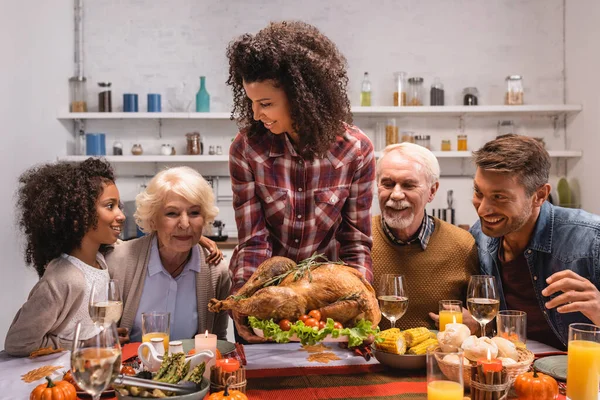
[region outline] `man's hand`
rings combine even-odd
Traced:
[[[205,249],[210,253],[206,258],[207,263],[210,265],[216,265],[223,260],[223,254],[214,241],[203,236],[202,235],[199,241],[199,245]]]
[[[232,311],[232,317],[236,327],[238,334],[243,338],[249,343],[253,343],[253,344],[266,342],[267,340],[254,334],[254,333],[251,329],[247,324],[247,317],[236,312],[237,311]]]
[[[596,325],[600,325],[600,293],[593,283],[570,270],[564,270],[551,275],[546,281],[549,285],[542,291],[542,295],[548,297],[557,292],[563,293],[544,304],[549,309],[556,308],[559,313],[581,312]]]
[[[120,344],[122,345],[130,342],[129,331],[127,328],[121,327],[119,328],[117,328]]]
[[[462,323],[468,327],[473,335],[475,335],[479,329],[479,323],[472,317],[470,313],[467,309],[463,307],[462,311],[463,319]],[[434,321],[436,326],[439,330],[439,315],[431,312],[430,311],[429,315]]]

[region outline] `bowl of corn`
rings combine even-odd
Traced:
[[[381,363],[392,368],[403,369],[421,369],[426,367],[426,353],[428,348],[438,346],[436,331],[432,331],[425,327],[419,327],[402,331],[397,328],[388,329],[380,332],[378,336],[380,339],[373,344],[373,352],[376,359]]]

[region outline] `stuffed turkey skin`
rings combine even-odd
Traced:
[[[380,322],[381,316],[375,292],[373,288],[360,272],[346,265],[331,263],[316,263],[310,261],[297,265],[291,260],[284,257],[272,257],[261,264],[249,280],[236,295],[223,300],[212,299],[208,304],[209,311],[216,312],[224,310],[233,310],[242,315],[253,316],[262,320],[273,319],[277,321],[284,319],[294,321],[310,310],[320,310],[323,320],[329,317],[346,325],[362,319],[369,320],[375,327]]]

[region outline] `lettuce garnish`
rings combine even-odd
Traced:
[[[377,326],[374,330],[370,321],[360,320],[355,327],[339,329],[334,328],[334,320],[330,318],[327,319],[326,326],[320,330],[315,327],[309,327],[299,320],[293,323],[289,331],[283,331],[273,319],[267,320],[260,320],[251,316],[248,319],[251,327],[262,330],[264,337],[273,340],[278,343],[287,343],[294,334],[298,337],[302,345],[313,345],[322,341],[328,334],[333,338],[337,338],[341,335],[348,336],[348,346],[353,347],[360,346],[364,340],[371,334],[377,337],[380,330]]]

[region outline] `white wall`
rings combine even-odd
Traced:
[[[580,200],[585,209],[596,214],[600,214],[599,190],[597,173],[598,169],[598,153],[600,149],[600,82],[597,75],[600,70],[600,55],[598,51],[598,39],[600,35],[600,27],[597,23],[600,19],[600,3],[594,0],[566,0],[566,71],[567,87],[566,98],[569,103],[583,103],[583,112],[572,121],[569,126],[569,137],[572,146],[584,149],[583,157],[576,162],[572,162],[572,167],[569,181],[572,185],[580,188],[581,196]]]
[[[0,81],[0,126],[2,130],[2,143],[0,147],[0,222],[0,241],[2,260],[0,267],[2,278],[0,282],[0,302],[3,306],[0,321],[0,348],[3,348],[5,334],[14,315],[26,298],[29,291],[38,278],[35,270],[25,267],[22,254],[23,244],[15,219],[14,204],[14,192],[19,174],[36,163],[53,160],[64,151],[69,132],[56,118],[57,105],[68,102],[67,78],[72,74],[72,2],[68,0],[57,0],[52,2],[36,1],[34,7],[31,3],[3,1],[0,7],[0,70],[3,77]]]
[[[350,94],[355,105],[358,101],[362,73],[369,70],[373,86],[373,104],[391,105],[394,70],[424,77],[427,89],[434,76],[440,76],[446,87],[446,104],[459,104],[462,88],[473,85],[479,87],[481,104],[502,104],[505,75],[517,73],[525,75],[525,102],[534,104],[562,103],[564,87],[563,0],[557,0],[446,0],[349,2],[340,0],[322,1],[172,0],[167,2],[95,0],[85,2],[85,51],[86,73],[89,83],[90,109],[97,107],[95,82],[110,80],[113,84],[113,108],[119,109],[123,92],[139,92],[141,111],[146,109],[145,95],[149,92],[163,93],[163,111],[170,111],[172,105],[184,107],[191,102],[198,87],[198,75],[206,75],[214,111],[229,111],[230,91],[225,85],[227,70],[225,47],[230,40],[245,32],[255,32],[272,20],[295,18],[315,24],[334,40],[349,60]],[[67,78],[72,75],[72,0],[56,0],[50,3],[37,1],[33,12],[25,12],[25,6],[19,4],[3,5],[0,13],[2,53],[3,90],[1,122],[4,133],[2,181],[4,189],[0,195],[0,207],[4,223],[0,229],[3,240],[3,278],[0,289],[5,305],[0,322],[0,344],[13,316],[35,281],[35,275],[26,272],[13,221],[13,190],[17,176],[26,166],[67,154],[67,143],[73,139],[56,119],[58,108],[68,108]],[[175,143],[182,154],[184,133],[198,129],[204,135],[205,149],[210,144],[222,144],[225,148],[236,131],[234,124],[228,122],[168,121],[162,126],[162,139],[157,142],[158,125],[154,121],[132,122],[88,123],[88,132],[105,132],[109,135],[107,147],[117,138],[129,149],[134,142],[141,142],[147,152],[158,151],[157,143]],[[458,223],[473,223],[475,215],[470,204],[471,180],[467,178],[444,179],[434,207],[445,206],[445,190],[454,189]],[[399,120],[400,128],[431,135],[434,149],[438,148],[441,138],[456,139],[458,119],[404,119]],[[544,137],[550,149],[559,150],[565,147],[563,129],[554,138],[551,119],[525,117],[516,121],[519,132]],[[479,118],[465,121],[470,147],[474,149],[495,136],[497,119]],[[140,179],[124,179],[118,182],[124,200],[133,199]],[[235,228],[229,200],[218,204],[230,234]],[[126,166],[118,172],[152,175],[155,168]],[[469,163],[443,161],[442,171],[462,171]],[[227,166],[200,168],[201,173],[227,175]],[[364,118],[354,121],[366,131],[371,131],[376,120]],[[226,196],[230,190],[226,181],[219,188]]]

